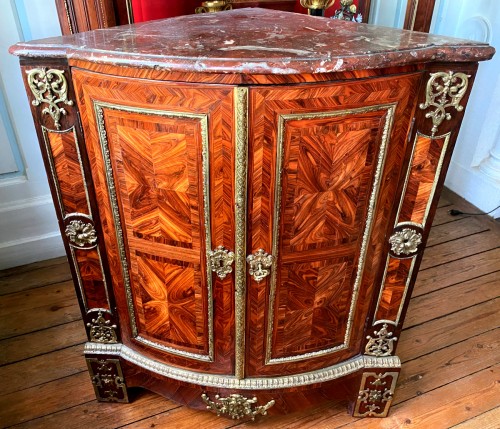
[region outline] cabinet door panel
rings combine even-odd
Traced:
[[[406,148],[412,108],[411,100],[418,83],[419,74],[389,79],[380,79],[358,83],[283,89],[252,89],[251,108],[254,113],[250,135],[250,166],[252,177],[262,178],[260,183],[251,182],[249,253],[261,247],[274,255],[275,261],[271,275],[259,284],[251,280],[248,307],[264,309],[262,317],[255,313],[249,315],[247,372],[252,375],[300,372],[330,365],[360,353],[363,327],[372,294],[375,274],[372,269],[380,260],[384,232],[390,224],[389,214],[394,203],[398,180]]]
[[[226,232],[232,229],[231,209],[233,204],[232,181],[221,174],[232,177],[233,161],[231,142],[232,88],[197,88],[189,86],[150,82],[145,85],[129,79],[113,78],[108,79],[93,73],[75,71],[80,107],[88,125],[86,131],[88,150],[100,191],[98,197],[105,221],[103,227],[115,255],[110,254],[110,260],[116,257],[114,286],[123,303],[121,321],[127,321],[125,343],[161,357],[164,361],[201,370],[228,373],[232,365],[228,352],[232,347],[230,330],[234,303],[228,299],[233,290],[231,275],[222,281],[212,274],[208,265],[208,251],[220,245],[234,250],[234,237]],[[228,323],[214,319],[214,315],[227,317]]]
[[[206,234],[203,217],[210,217],[210,211],[204,212],[204,190],[201,129],[200,120],[164,117],[143,112],[128,112],[118,105],[102,104],[104,120],[98,125],[107,135],[117,195],[122,213],[122,222],[127,239],[125,244],[128,249],[130,280],[132,288],[138,338],[156,342],[170,348],[182,347],[191,352],[199,351],[209,355],[207,300],[206,254],[205,250]],[[180,248],[190,249],[186,252],[179,252]]]

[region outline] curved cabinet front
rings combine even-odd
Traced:
[[[170,363],[213,373],[232,374],[233,303],[231,299],[233,287],[231,279],[211,275],[210,251],[219,245],[234,250],[232,210],[233,206],[233,164],[231,144],[232,87],[219,88],[162,83],[133,81],[76,70],[74,76],[80,110],[85,126],[86,143],[89,156],[106,238],[115,294],[120,303],[119,310],[125,344],[145,351]]]
[[[96,396],[103,401],[128,401],[127,387],[143,386],[184,404],[236,419],[300,410],[329,399],[348,399],[353,416],[386,416],[401,366],[395,354],[411,293],[479,61],[491,58],[494,49],[486,45],[394,30],[379,36],[379,29],[295,14],[248,9],[215,16],[195,16],[17,44],[10,51],[19,55],[33,116],[88,337],[84,351]]]
[[[257,283],[249,279],[248,308],[263,310],[248,313],[249,328],[247,370],[249,375],[271,375],[294,374],[322,368],[344,361],[360,353],[363,340],[363,326],[368,313],[373,286],[382,257],[381,238],[390,225],[387,214],[397,197],[397,182],[405,154],[415,95],[420,79],[420,73],[362,81],[281,88],[255,88],[251,94],[251,116],[250,152],[255,157],[250,162],[249,247],[269,249],[276,259],[276,267],[266,282]]]
[[[380,235],[391,226],[387,213],[396,197],[397,183],[403,161],[419,73],[355,82],[310,85],[241,88],[132,80],[77,70],[73,72],[92,170],[101,215],[117,299],[125,344],[165,363],[185,368],[240,377],[293,375],[329,367],[360,354],[363,341],[363,322],[367,318],[377,267],[381,265]]]
[[[449,125],[445,135],[429,136],[431,124],[417,109],[430,73],[415,70],[389,76],[310,83],[267,84],[250,86],[175,82],[115,76],[73,67],[71,84],[84,131],[79,143],[82,178],[72,177],[73,182],[85,180],[86,197],[92,205],[92,217],[85,212],[65,214],[64,221],[70,252],[99,252],[101,267],[108,280],[106,302],[87,313],[89,338],[85,351],[96,394],[102,400],[127,401],[126,386],[141,385],[184,403],[221,412],[230,404],[236,417],[241,406],[252,416],[309,405],[326,397],[353,398],[354,415],[387,415],[401,363],[394,353],[409,297],[427,235],[439,185],[456,133]],[[67,177],[57,138],[82,131],[76,126],[59,132],[42,130],[56,189],[65,191],[55,195],[63,208],[82,193],[78,186],[66,189]],[[76,278],[87,281],[80,286],[83,304],[89,305],[101,286],[100,274],[76,268]],[[114,380],[113,390],[103,388],[104,379]],[[85,236],[91,241],[83,247],[77,243]],[[63,153],[75,158],[70,144]]]

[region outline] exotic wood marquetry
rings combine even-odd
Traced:
[[[406,311],[446,171],[479,61],[493,56],[493,50],[486,45],[391,29],[385,31],[353,23],[254,8],[193,16],[15,45],[11,50],[21,57],[27,91],[88,336],[84,351],[96,396],[100,401],[128,401],[128,387],[140,386],[201,410],[209,409],[223,417],[248,420],[297,410],[327,399],[349,400],[353,416],[382,417],[388,414],[401,364],[396,352]]]
[[[177,88],[161,85],[145,92],[136,81],[116,80],[117,89],[104,89],[97,75],[78,72],[77,85],[81,85],[86,99],[82,112],[94,124],[96,132],[88,141],[91,161],[100,176],[94,179],[103,184],[102,193],[96,196],[107,210],[105,214],[112,222],[104,228],[105,234],[118,238],[117,247],[121,267],[117,267],[114,283],[120,282],[127,306],[132,338],[146,346],[196,361],[211,362],[215,360],[215,335],[214,306],[215,284],[224,280],[212,275],[210,256],[213,241],[227,248],[234,248],[234,238],[228,234],[232,224],[229,211],[232,204],[232,185],[225,179],[232,170],[232,157],[227,150],[230,123],[221,121],[232,112],[231,89],[206,89],[184,88],[185,94]],[[178,108],[174,100],[187,97],[197,101],[190,107]],[[147,108],[147,99],[153,96],[168,109]],[[229,365],[228,356],[220,356],[224,365]],[[135,94],[135,99],[128,96],[129,91]],[[224,326],[220,335],[231,327]]]
[[[415,259],[422,247],[422,233],[427,224],[429,213],[442,167],[446,150],[450,140],[450,132],[442,136],[433,137],[425,135],[417,131],[415,135],[409,166],[405,179],[402,195],[399,206],[394,230],[389,239],[390,248],[382,281],[382,285],[375,312],[375,320],[399,323],[413,273],[415,265]]]
[[[81,157],[77,143],[76,131],[74,127],[63,131],[54,131],[43,127],[42,130],[49,155],[50,162],[54,177],[58,186],[58,192],[60,199],[61,209],[64,215],[75,212],[87,214],[91,213],[82,171]]]
[[[425,226],[430,209],[430,205],[436,189],[437,183],[450,137],[450,132],[443,136],[431,137],[417,132],[415,136],[410,167],[405,182],[405,187],[403,193],[404,197],[401,201],[398,216],[399,222],[405,222],[409,221],[415,223]]]
[[[402,160],[410,112],[409,96],[414,90],[416,76],[409,75],[392,82],[383,79],[365,84],[340,85],[335,87],[322,86],[312,89],[257,89],[254,94],[255,111],[251,151],[255,153],[251,189],[270,186],[268,194],[250,190],[253,217],[250,224],[252,248],[270,249],[277,262],[264,292],[258,287],[249,292],[250,307],[267,308],[267,327],[262,313],[252,313],[248,340],[256,353],[250,355],[247,372],[259,374],[276,374],[319,367],[326,362],[334,363],[353,355],[357,347],[364,339],[355,334],[364,322],[361,312],[356,313],[355,308],[370,286],[362,275],[365,264],[375,264],[380,256],[369,252],[370,234],[381,213],[376,211],[378,200],[396,198],[396,187],[385,179],[393,174],[395,165]],[[371,106],[363,108],[359,102],[365,93],[378,101]],[[339,99],[351,106],[348,110],[339,106]],[[276,148],[265,145],[268,140],[277,142]],[[267,184],[261,183],[261,178],[271,177]]]
[[[76,279],[83,307],[87,311],[93,308],[111,309],[104,272],[102,259],[99,248],[97,247],[98,239],[94,224],[90,197],[75,125],[66,130],[53,130],[41,125],[44,146],[56,196],[64,227],[64,234],[68,239],[70,258],[76,269]]]
[[[398,324],[402,309],[402,305],[405,301],[407,291],[414,267],[415,263],[415,259],[398,259],[388,256],[382,284],[383,286],[379,297],[375,314],[375,320],[390,321]]]

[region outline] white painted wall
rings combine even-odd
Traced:
[[[434,12],[433,33],[488,42],[497,49],[497,53],[491,61],[480,63],[479,69],[469,102],[445,184],[451,189],[482,210],[487,212],[500,204],[500,17],[499,2],[494,0],[477,0],[473,2],[465,0],[440,0]],[[491,215],[500,218],[500,208]]]
[[[407,4],[407,0],[375,0],[371,2],[369,19],[369,23],[388,27],[403,28]]]
[[[431,25],[430,33],[488,42],[499,50],[491,62],[481,62],[446,179],[445,185],[486,213],[500,204],[500,9],[498,0],[437,0]],[[370,22],[379,25],[402,27],[404,20],[404,10],[406,6],[406,0],[373,0],[371,8]],[[500,218],[500,208],[491,215]]]
[[[63,255],[64,251],[45,173],[17,58],[7,53],[9,46],[19,41],[61,35],[54,1],[43,0],[0,0],[0,171],[0,269],[24,264]]]

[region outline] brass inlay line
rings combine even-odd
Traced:
[[[76,139],[75,127],[73,126],[67,130],[61,131],[57,131],[51,130],[42,125],[41,128],[49,165],[52,178],[56,192],[56,194],[61,213],[63,218],[65,217],[65,210],[62,196],[56,170],[49,139],[48,134],[52,132],[57,133],[64,133],[72,131]]]
[[[373,182],[372,191],[370,197],[367,216],[361,245],[355,282],[353,288],[345,335],[343,343],[334,347],[313,352],[304,353],[299,355],[276,358],[272,358],[272,334],[274,326],[274,311],[277,277],[277,269],[272,271],[269,300],[266,351],[266,364],[275,364],[306,359],[331,353],[348,348],[350,339],[354,314],[367,251],[367,243],[370,236],[374,212],[381,182],[380,177],[383,171],[390,134],[392,127],[396,103],[385,104],[352,109],[323,112],[288,114],[279,115],[278,126],[275,194],[274,198],[273,247],[272,253],[278,262],[279,244],[279,224],[281,208],[281,196],[282,168],[284,152],[284,142],[286,121],[308,119],[324,119],[370,112],[386,111],[386,115]]]
[[[444,139],[444,141],[439,160],[437,165],[431,192],[426,207],[422,223],[410,222],[404,222],[409,224],[411,223],[424,229],[426,224],[427,219],[435,192],[444,160],[444,159],[451,135],[451,131],[443,135],[432,137],[417,131],[414,141],[408,167],[406,174],[404,185],[401,196],[394,226],[395,228],[398,224],[400,215],[404,201],[405,196],[410,177],[417,144],[420,137],[426,138],[432,140]]]
[[[135,23],[134,22],[134,17],[133,13],[132,0],[125,0],[126,2],[126,7],[128,23],[131,24]]]
[[[444,160],[451,135],[451,132],[448,132],[447,134],[433,138],[436,139],[444,138],[443,148],[442,148],[439,160],[437,166],[432,188],[426,208],[422,225],[422,228],[425,228],[427,220],[432,203],[435,193],[440,176]],[[431,139],[431,137],[417,132],[417,135],[421,135],[425,138]]]
[[[50,170],[61,215],[65,219],[70,215],[76,215],[85,216],[93,221],[93,217],[90,203],[90,199],[81,154],[79,147],[75,126],[73,126],[66,130],[51,130],[42,125],[41,129]],[[89,214],[77,213],[67,214],[64,206],[63,199],[52,153],[50,142],[49,133],[60,134],[70,133],[69,132],[73,133],[77,156],[82,176],[82,181],[86,197]],[[89,310],[83,286],[83,282],[78,267],[78,263],[75,252],[72,246],[69,246],[72,260],[75,267],[75,271],[77,275],[77,281],[85,311],[88,312]],[[107,300],[109,308],[111,309],[108,287],[104,273],[102,258],[99,250],[99,246],[97,246],[100,267]]]
[[[292,375],[264,377],[238,378],[234,376],[198,372],[173,366],[148,357],[122,344],[107,344],[86,342],[83,352],[87,355],[101,354],[118,356],[133,364],[159,375],[171,378],[179,381],[203,385],[203,386],[233,389],[255,390],[266,389],[280,389],[290,387],[304,386],[323,382],[339,378],[356,372],[364,368],[380,368],[396,369],[401,367],[400,359],[396,356],[379,357],[371,356],[356,356],[346,361],[321,369]]]
[[[173,348],[175,347],[166,346],[155,341],[145,338],[140,335],[134,338],[140,342],[146,345],[180,356],[207,362],[212,362],[213,358],[212,354],[203,355],[198,353],[190,352]]]
[[[409,1],[413,1],[414,7],[414,8],[412,11],[412,15],[411,22],[409,30],[413,30],[414,28],[415,23],[418,9],[419,0],[411,0]]]
[[[396,217],[394,228],[403,225],[409,225],[418,227],[424,230],[440,176],[444,160],[451,135],[451,132],[435,137],[429,136],[417,131],[414,141],[408,167]],[[414,158],[419,137],[426,138],[432,140],[444,139],[444,141],[440,156],[436,169],[431,191],[427,203],[422,223],[408,221],[402,222],[399,221],[400,214],[403,206],[410,177]],[[373,325],[384,322],[398,324],[409,288],[410,280],[412,276],[416,259],[415,254],[405,284],[405,288],[395,321],[385,320],[377,320],[373,322]],[[375,312],[376,317],[385,287],[385,283],[390,255],[388,255],[382,281],[379,295]]]
[[[210,205],[209,194],[210,190],[209,161],[208,115],[185,112],[179,112],[131,107],[98,101],[94,101],[94,109],[100,144],[105,167],[105,176],[112,210],[124,281],[127,304],[133,337],[138,341],[161,350],[178,355],[204,361],[213,361],[214,355],[213,308],[212,278],[208,253],[211,249]],[[115,183],[110,155],[109,146],[105,124],[104,109],[108,109],[128,113],[137,113],[150,116],[157,116],[169,118],[185,118],[198,120],[201,128],[202,155],[203,193],[205,240],[205,264],[207,284],[208,342],[209,350],[207,355],[193,353],[175,349],[144,338],[139,336],[136,319],[124,239],[122,225],[120,217]]]
[[[72,25],[70,17],[68,4],[67,0],[63,0],[63,2],[65,10],[66,17],[68,22],[68,26],[70,33],[70,34],[74,34],[75,32]]]
[[[72,261],[75,268],[75,271],[77,278],[78,287],[80,292],[81,298],[85,311],[88,312],[89,310],[85,293],[85,291],[83,286],[83,282],[79,268],[78,261],[77,262],[75,251],[73,247],[69,246]]]
[[[373,322],[373,326],[381,323],[388,323],[398,325],[402,310],[407,294],[410,282],[413,272],[416,260],[415,256],[412,260],[408,274],[405,284],[405,288],[403,294],[399,308],[396,318],[394,321],[386,319],[378,319]],[[391,256],[388,254],[382,282],[382,287],[380,291],[376,308],[374,314],[376,318],[378,312],[384,289],[388,266]]]
[[[247,217],[247,183],[248,111],[248,89],[244,87],[236,87],[234,93],[235,149],[235,376],[239,379],[244,378],[245,370],[246,294],[246,239]]]

